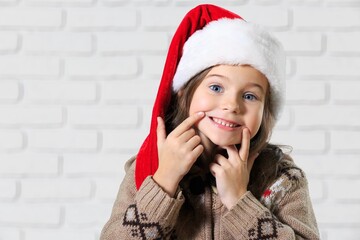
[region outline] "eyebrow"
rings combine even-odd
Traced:
[[[265,89],[259,84],[251,82],[251,83],[248,84],[252,86],[260,89],[262,93],[265,93]]]
[[[255,87],[260,89],[262,93],[266,94],[265,93],[265,89],[259,84],[254,82],[251,82],[246,84],[252,86],[250,87]],[[205,77],[205,79],[206,79],[210,77],[218,77],[226,80],[229,81],[229,78],[226,76],[218,74],[211,74]]]

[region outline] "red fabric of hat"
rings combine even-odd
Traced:
[[[213,21],[223,18],[235,19],[234,18],[242,19],[241,17],[225,9],[212,5],[205,4],[207,5],[200,5],[189,11],[180,24],[174,35],[169,48],[159,88],[153,109],[152,114],[150,130],[149,134],[143,143],[137,155],[135,173],[135,183],[138,190],[145,178],[155,173],[158,167],[157,135],[156,131],[157,127],[157,117],[159,116],[163,118],[171,98],[172,86],[174,76],[179,62],[182,56],[183,47],[188,38],[195,32]]]

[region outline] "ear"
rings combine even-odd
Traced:
[[[183,95],[184,91],[185,90],[181,89],[177,92],[177,96],[180,97]]]

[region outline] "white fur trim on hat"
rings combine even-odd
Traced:
[[[259,26],[245,21],[241,19],[233,19],[223,18],[209,23],[204,28],[195,32],[185,43],[183,49],[183,53],[176,70],[173,81],[173,87],[174,91],[178,91],[188,81],[197,74],[205,69],[219,64],[236,65],[249,65],[255,68],[264,74],[269,81],[272,101],[274,108],[274,113],[277,120],[283,107],[285,95],[285,55],[281,44],[265,30]]]

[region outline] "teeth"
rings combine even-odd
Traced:
[[[215,118],[213,118],[213,121],[221,125],[232,128],[237,127],[237,124],[235,124],[223,121],[219,119]]]

